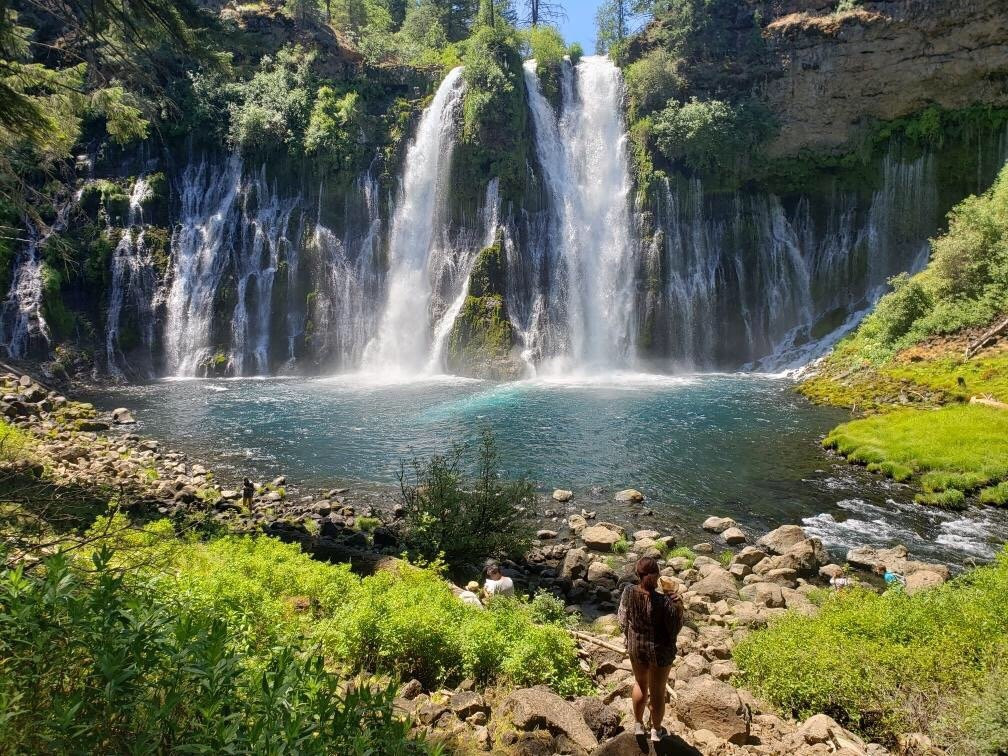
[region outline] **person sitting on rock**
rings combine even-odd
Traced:
[[[458,599],[467,605],[475,608],[484,609],[478,594],[479,590],[479,586],[477,581],[470,581],[467,585],[465,589],[460,589],[453,586],[453,591]]]
[[[489,563],[485,569],[486,579],[484,586],[485,595],[489,598],[497,595],[514,596],[514,585],[511,578],[502,575],[499,565],[495,563]]]
[[[242,490],[242,506],[251,509],[255,487],[251,480],[246,476],[243,481]]]
[[[654,558],[644,557],[637,561],[635,568],[638,584],[626,586],[621,597],[617,619],[624,631],[626,646],[635,679],[632,696],[636,736],[646,735],[643,720],[645,708],[650,703],[651,723],[651,741],[660,742],[666,733],[662,725],[665,711],[667,682],[676,653],[676,638],[683,624],[684,611],[682,600],[670,582],[662,587],[665,592],[658,592],[660,572],[658,564]]]

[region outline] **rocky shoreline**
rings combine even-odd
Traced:
[[[731,650],[746,634],[789,610],[809,614],[818,611],[812,596],[835,578],[858,574],[867,585],[878,572],[891,571],[905,577],[907,593],[923,590],[949,579],[948,566],[912,560],[904,547],[850,549],[844,566],[832,561],[821,542],[796,525],[785,525],[760,536],[745,532],[730,518],[710,517],[703,526],[711,538],[678,550],[675,537],[650,528],[632,531],[597,518],[594,512],[568,512],[573,493],[555,490],[535,544],[524,560],[503,565],[522,592],[547,591],[563,599],[568,611],[590,622],[576,632],[583,670],[592,677],[601,694],[568,701],[547,690],[477,691],[466,682],[454,691],[425,691],[415,680],[403,686],[396,708],[433,736],[465,744],[466,749],[521,754],[640,754],[641,746],[631,732],[630,695],[633,679],[615,620],[616,604],[639,556],[659,558],[663,573],[678,581],[688,613],[670,683],[671,705],[664,724],[678,744],[666,752],[714,754],[938,754],[923,735],[908,736],[892,752],[879,744],[866,743],[822,713],[799,723],[776,714],[772,707],[730,684],[737,671]],[[342,488],[315,495],[291,495],[282,476],[258,487],[250,510],[242,506],[239,490],[222,485],[205,466],[129,430],[135,421],[127,407],[105,414],[40,385],[27,375],[0,374],[0,409],[7,421],[33,438],[32,458],[29,467],[59,484],[117,491],[120,502],[145,515],[173,517],[201,513],[233,532],[261,532],[301,546],[319,559],[353,562],[370,570],[401,551],[395,529],[401,509],[347,504]],[[641,502],[642,494],[631,489],[617,493],[618,501]]]

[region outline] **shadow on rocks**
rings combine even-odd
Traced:
[[[646,754],[654,753],[663,756],[701,756],[701,752],[677,735],[667,734],[660,742],[652,743],[647,735],[636,736],[631,732],[625,732],[604,744],[594,752],[593,756],[642,756]]]

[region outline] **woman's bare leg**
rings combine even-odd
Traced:
[[[650,673],[653,668],[646,665],[640,665],[631,658],[631,664],[635,682],[632,692],[632,701],[634,717],[636,722],[642,723],[645,709],[648,698],[649,682]]]
[[[651,726],[655,729],[660,729],[664,718],[666,703],[666,686],[672,665],[663,667],[651,666],[647,668],[648,679],[647,684],[650,691]]]

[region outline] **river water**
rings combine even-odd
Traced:
[[[449,376],[432,376],[409,382],[384,382],[372,376],[358,374],[324,379],[172,380],[108,390],[87,398],[106,409],[123,404],[137,411],[139,431],[215,464],[224,479],[250,474],[268,478],[283,473],[304,492],[341,486],[391,499],[401,461],[477,441],[486,428],[495,434],[506,475],[527,475],[546,496],[555,488],[570,488],[576,496],[567,506],[544,500],[561,515],[585,508],[632,527],[656,527],[689,543],[704,536],[698,525],[710,514],[734,517],[750,533],[760,533],[784,523],[802,523],[838,554],[851,545],[905,543],[918,558],[937,558],[957,565],[991,557],[1008,536],[1008,514],[987,508],[952,514],[912,504],[914,489],[872,476],[831,456],[817,443],[829,429],[849,416],[843,411],[811,405],[794,392],[791,380],[775,376],[711,374],[688,376],[613,374],[604,377],[541,379],[498,384]],[[644,505],[614,504],[613,493],[631,486],[648,496]]]

